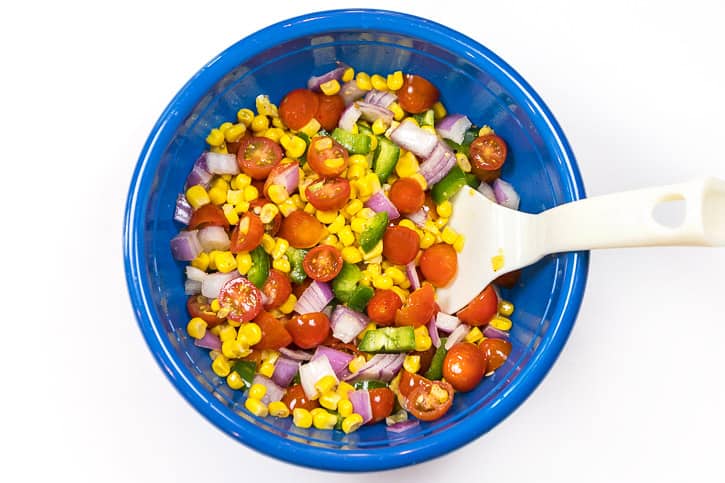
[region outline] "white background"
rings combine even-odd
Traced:
[[[347,1],[244,2],[73,2],[5,2],[0,9],[2,169],[4,307],[0,425],[1,481],[221,482],[226,481],[368,482],[473,481],[509,482],[724,481],[725,415],[723,280],[725,249],[675,248],[614,250],[592,253],[587,295],[569,342],[544,383],[514,414],[484,437],[436,461],[382,474],[340,475],[295,467],[256,453],[213,428],[178,395],[152,359],[136,325],[127,294],[122,263],[122,216],[131,174],[149,130],[175,93],[198,68],[235,41],[269,24],[305,12],[353,4]],[[725,78],[723,59],[725,9],[721,1],[662,2],[608,1],[599,6],[560,0],[517,2],[403,2],[367,0],[363,6],[396,9],[427,17],[470,35],[504,58],[532,84],[559,120],[577,156],[589,195],[680,181],[707,174],[724,178]]]

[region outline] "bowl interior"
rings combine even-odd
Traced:
[[[415,18],[416,25],[406,26],[388,13],[362,12],[345,14],[349,25],[337,18],[332,29],[329,20],[340,12],[304,21],[294,20],[255,34],[257,42],[243,40],[212,61],[180,92],[160,119],[142,154],[129,196],[126,231],[129,286],[140,326],[155,356],[178,389],[198,410],[223,430],[252,447],[295,463],[330,469],[379,469],[413,463],[448,451],[487,431],[514,409],[540,381],[562,347],[573,322],[585,276],[586,254],[553,255],[526,269],[517,287],[502,294],[516,305],[511,334],[514,350],[506,364],[471,393],[457,395],[452,409],[444,418],[397,436],[378,424],[347,435],[337,431],[302,430],[291,424],[291,419],[255,418],[243,409],[244,395],[231,389],[211,371],[208,351],[197,348],[185,332],[188,315],[185,308],[183,265],[172,259],[168,242],[182,227],[172,220],[175,200],[195,159],[206,147],[204,140],[209,130],[227,120],[235,121],[237,109],[254,106],[255,95],[266,93],[276,104],[289,89],[305,85],[309,76],[327,71],[339,60],[366,72],[386,74],[395,70],[421,74],[438,86],[449,113],[465,113],[477,126],[488,124],[509,143],[510,155],[501,176],[520,190],[522,211],[534,213],[581,196],[581,184],[566,142],[540,100],[496,57],[475,42],[435,24]],[[340,463],[340,452],[351,458]],[[370,454],[379,457],[371,463]],[[481,229],[488,229],[482,219]]]

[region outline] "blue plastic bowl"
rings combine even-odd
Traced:
[[[436,458],[486,433],[520,405],[543,379],[562,349],[574,323],[584,291],[588,262],[588,252],[551,256],[525,270],[518,286],[503,293],[516,307],[512,332],[513,352],[506,364],[471,393],[457,395],[451,411],[443,418],[398,435],[389,433],[380,424],[346,435],[339,431],[302,430],[292,425],[290,419],[257,418],[244,411],[241,393],[229,389],[211,370],[207,351],[197,348],[184,331],[188,318],[185,306],[183,265],[172,259],[168,243],[181,227],[172,220],[175,200],[195,159],[205,148],[204,139],[210,128],[233,118],[240,107],[253,107],[256,94],[267,93],[275,103],[289,90],[304,85],[310,75],[328,71],[337,59],[369,73],[387,73],[396,70],[421,74],[438,86],[449,112],[464,112],[478,125],[488,124],[509,143],[510,155],[502,175],[520,190],[522,211],[534,213],[585,196],[572,151],[553,116],[532,88],[507,64],[476,41],[434,22],[405,14],[375,10],[340,10],[314,13],[275,24],[240,41],[210,61],[182,88],[160,117],[143,148],[129,189],[124,230],[125,265],[128,287],[138,323],[152,353],[175,387],[202,415],[233,438],[258,451],[289,462],[313,468],[344,471],[372,471],[404,466]]]

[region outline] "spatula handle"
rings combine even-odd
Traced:
[[[706,178],[680,184],[629,191],[589,198],[555,207],[542,213],[536,217],[540,223],[539,228],[543,234],[543,252],[548,253],[605,248],[657,246],[725,246],[725,181],[714,178]],[[679,224],[672,226],[659,222],[654,215],[655,209],[660,203],[684,200],[684,216]]]

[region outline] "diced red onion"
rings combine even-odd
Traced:
[[[177,196],[177,197],[173,219],[187,226],[190,220],[193,210],[191,206],[183,193]]]
[[[510,336],[508,332],[499,329],[494,327],[489,324],[484,328],[483,333],[485,337],[492,338],[508,340]]]
[[[214,335],[211,331],[207,330],[203,338],[194,341],[194,344],[199,347],[204,348],[211,350],[221,351],[221,342],[218,336]]]
[[[518,194],[511,184],[499,178],[494,180],[492,188],[497,202],[501,205],[511,209],[518,210],[520,201],[520,198]]]
[[[387,365],[381,369],[379,379],[383,381],[388,382],[392,380],[395,376],[401,369],[403,365],[405,358],[405,354],[393,354],[397,357],[391,359],[388,365]]]
[[[286,347],[283,347],[278,350],[281,354],[290,359],[297,361],[308,361],[312,359],[312,354],[301,350],[296,350],[290,349]]]
[[[198,230],[193,230],[189,231],[183,231],[176,235],[170,242],[172,255],[176,260],[185,261],[191,261],[203,251],[203,248],[198,236]]]
[[[427,220],[427,213],[422,207],[421,209],[411,214],[407,214],[404,216],[412,221],[418,226],[422,228]]]
[[[377,105],[386,108],[391,104],[397,99],[397,95],[392,92],[386,91],[380,91],[373,89],[366,94],[364,98],[364,102]]]
[[[185,273],[188,280],[196,281],[201,282],[206,278],[207,274],[206,272],[198,268],[188,264],[185,268]]]
[[[431,319],[427,325],[428,330],[432,343],[434,347],[439,348],[441,344],[441,341],[436,324],[436,318],[434,315]]]
[[[265,394],[261,400],[263,403],[268,404],[275,401],[280,401],[285,394],[285,389],[269,378],[260,374],[256,374],[252,380],[252,384],[262,384],[266,389]]]
[[[366,93],[366,91],[359,88],[355,80],[351,80],[342,85],[339,94],[343,99],[346,106],[351,104],[355,101],[363,97]]]
[[[225,250],[229,249],[231,242],[229,236],[224,228],[219,226],[207,226],[199,230],[198,237],[202,247],[205,251],[209,252],[213,250]]]
[[[328,359],[325,355],[320,355],[307,363],[300,366],[299,370],[300,378],[300,382],[308,399],[316,399],[319,394],[315,386],[316,383],[325,376],[330,375],[337,381],[337,377]]]
[[[388,219],[392,221],[400,217],[400,213],[395,206],[382,190],[376,192],[366,201],[364,206],[369,208],[376,212],[386,211],[388,214]]]
[[[362,416],[363,424],[369,422],[373,416],[369,392],[363,389],[348,392],[348,397],[353,406],[353,412]]]
[[[397,363],[399,356],[406,356],[403,354],[376,354],[368,361],[355,373],[345,378],[345,380],[350,380],[381,379],[381,371],[392,364]]]
[[[438,312],[436,316],[436,320],[435,324],[437,328],[444,332],[449,333],[453,332],[453,331],[462,324],[459,318],[453,315],[446,314],[442,312]]]
[[[440,136],[446,139],[449,139],[458,144],[462,143],[465,136],[465,132],[471,127],[472,123],[465,115],[459,114],[452,114],[447,116],[436,125],[436,129]]]
[[[237,158],[235,154],[231,154],[208,152],[207,151],[206,156],[207,169],[210,173],[222,175],[226,174],[235,175],[240,173],[239,166],[237,162]]]
[[[213,175],[208,171],[207,162],[207,152],[203,152],[196,160],[185,182],[184,190],[186,190],[190,187],[196,185],[201,185],[208,188]]]
[[[349,362],[355,357],[348,353],[322,345],[317,347],[313,356],[313,360],[322,355],[326,356],[337,377],[342,378],[350,374],[348,367]]]
[[[406,265],[406,274],[412,288],[415,290],[420,289],[421,285],[417,271],[415,261],[413,260]]]
[[[286,357],[279,357],[276,362],[272,376],[272,380],[281,387],[288,387],[292,380],[293,380],[299,369],[300,364],[299,362]]]
[[[217,272],[208,274],[203,281],[201,291],[202,295],[211,299],[218,298],[222,287],[227,282],[240,277],[239,272],[235,270],[229,273],[225,273]]]
[[[456,163],[456,158],[454,152],[443,142],[439,141],[431,153],[420,165],[419,172],[426,180],[429,185],[435,184],[448,174]]]
[[[272,168],[264,184],[263,191],[266,196],[271,185],[276,185],[283,186],[286,190],[288,195],[291,196],[297,189],[300,181],[299,168],[299,163],[295,161],[288,163],[281,163]]]
[[[380,118],[381,118],[385,121],[386,125],[390,124],[393,118],[393,112],[387,108],[374,104],[369,103],[362,101],[360,101],[354,104],[356,104],[361,113],[361,117],[369,122],[373,122]]]
[[[332,335],[336,338],[345,343],[350,343],[365,327],[369,321],[367,317],[363,314],[353,310],[343,305],[337,305],[331,315],[331,319]]]
[[[351,103],[343,112],[338,123],[339,127],[347,131],[352,131],[356,123],[362,114],[362,113],[355,103]]]
[[[468,333],[472,328],[466,324],[460,324],[449,336],[444,346],[446,350],[450,350],[454,345],[463,340]]]
[[[313,76],[308,79],[307,85],[308,89],[318,92],[321,92],[320,86],[326,82],[328,82],[334,79],[339,81],[342,77],[345,71],[349,66],[341,62],[338,62],[338,67],[334,68],[334,69],[319,76]]]
[[[390,135],[390,139],[399,146],[411,152],[421,158],[427,158],[434,150],[439,143],[439,138],[434,134],[421,128],[412,122],[402,122],[399,126],[392,131]]]
[[[332,290],[329,284],[324,282],[313,281],[305,290],[295,304],[294,311],[300,314],[304,314],[314,312],[321,312],[325,307],[334,297]]]
[[[497,203],[496,197],[493,188],[486,181],[482,181],[477,189],[483,196],[496,203]]]
[[[187,295],[195,295],[201,293],[202,282],[195,280],[190,280],[186,279],[184,283],[184,293]]]
[[[386,426],[386,430],[395,433],[399,433],[410,430],[414,428],[419,426],[420,422],[416,419],[409,419],[404,421],[398,422],[394,424]]]

